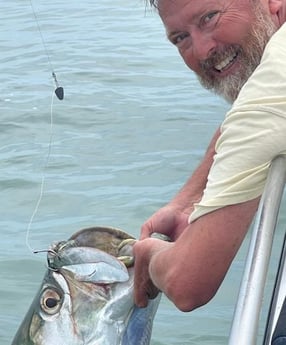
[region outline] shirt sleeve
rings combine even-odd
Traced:
[[[203,215],[225,206],[244,202],[256,198],[262,194],[271,162],[278,154],[286,154],[286,40],[286,25],[284,24],[273,36],[266,47],[260,64],[243,87],[237,99],[228,113],[221,127],[221,135],[216,144],[216,153],[213,164],[210,170],[207,184],[200,202],[194,205],[194,210],[189,219],[189,223]]]

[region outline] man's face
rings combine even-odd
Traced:
[[[243,85],[252,73],[259,63],[266,44],[271,36],[277,29],[271,19],[270,15],[260,3],[260,0],[253,1],[249,0],[159,0],[158,5],[159,13],[166,29],[169,40],[176,45],[185,62],[197,75],[203,86],[223,96],[229,101],[234,101]]]

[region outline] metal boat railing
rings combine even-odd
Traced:
[[[267,323],[265,329],[263,345],[286,345],[286,328],[285,315],[286,275],[286,237],[284,233],[284,239],[281,254],[280,260],[278,264],[278,269],[276,277],[276,280],[273,291],[272,298],[269,310]]]
[[[279,210],[286,180],[286,156],[280,155],[274,159],[271,165],[265,187],[258,210],[252,234],[244,272],[234,315],[228,345],[253,345],[257,344],[257,339],[259,322],[263,299],[264,291],[269,264],[271,251]],[[277,320],[270,317],[266,338],[263,344],[268,345],[270,340],[274,325]],[[278,297],[273,297],[276,302]],[[282,263],[286,261],[281,260]]]

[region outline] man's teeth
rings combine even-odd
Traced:
[[[229,64],[231,64],[233,60],[234,60],[237,55],[235,53],[234,55],[225,59],[218,64],[214,66],[216,70],[221,71],[226,68]]]

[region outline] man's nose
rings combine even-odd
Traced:
[[[215,41],[210,34],[205,34],[197,32],[193,32],[192,36],[193,54],[196,59],[202,61],[208,58],[215,49],[216,45]]]

